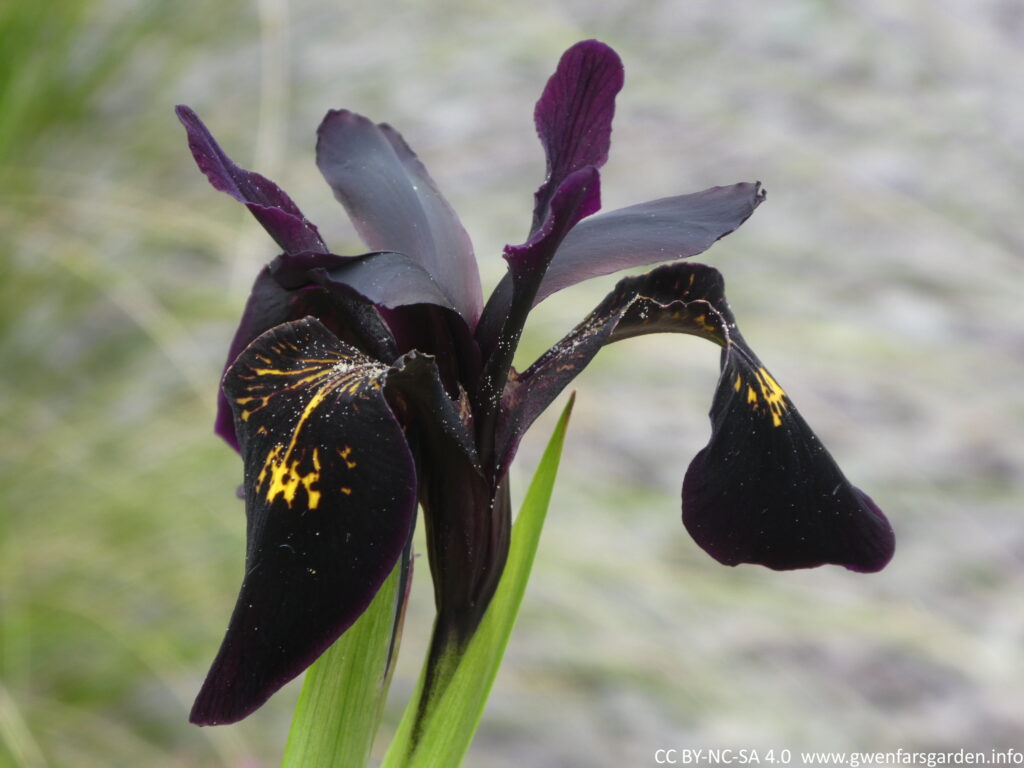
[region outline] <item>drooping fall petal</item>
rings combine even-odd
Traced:
[[[426,340],[423,349],[433,352],[424,318],[444,325],[441,339],[457,338],[470,348],[464,357],[471,359],[475,344],[468,329],[433,279],[418,262],[401,253],[380,252],[355,256],[305,252],[294,254],[281,254],[259,273],[228,351],[225,370],[230,366],[241,351],[259,335],[279,324],[309,316],[318,318],[340,339],[375,358],[390,362],[409,349],[412,342]],[[226,396],[221,392],[218,399],[218,412],[215,431],[237,450],[233,416]],[[397,340],[380,316],[388,310],[396,310],[395,317],[415,316],[419,321],[412,326],[420,333],[410,340],[404,323],[396,322]]]
[[[684,482],[684,523],[696,542],[723,564],[758,563],[776,569],[804,568],[831,563],[862,571],[879,571],[893,555],[893,530],[878,507],[846,479],[832,458],[740,334],[726,300],[721,274],[706,265],[681,263],[661,267],[644,276],[624,279],[581,324],[510,385],[498,436],[503,465],[507,465],[524,430],[607,343],[651,332],[683,332],[711,340],[723,348],[720,376],[711,413],[712,431],[710,442],[691,463]]]
[[[242,353],[225,377],[224,388],[233,406],[244,465],[247,526],[245,577],[224,641],[192,710],[191,721],[200,724],[232,723],[246,716],[311,663],[362,613],[393,567],[409,537],[416,509],[416,473],[406,438],[383,394],[388,368],[338,341],[319,321],[310,318],[280,326],[262,335]]]
[[[683,484],[683,520],[692,537],[710,554],[723,564],[757,563],[779,570],[808,568],[830,563],[867,573],[881,570],[892,558],[895,542],[893,530],[882,512],[868,496],[851,484],[791,402],[785,392],[735,331],[723,356],[722,372],[711,409],[712,438],[691,462]]]
[[[370,248],[403,253],[420,262],[471,328],[479,318],[483,302],[478,270],[471,243],[459,220],[420,161],[397,132],[387,125],[377,125],[362,116],[346,110],[329,112],[318,129],[317,164],[337,198],[346,209],[359,235]]]
[[[238,356],[253,340],[266,331],[290,319],[290,295],[273,277],[269,267],[264,267],[255,280],[230,346],[224,368],[225,374]],[[228,398],[221,389],[218,393],[217,410],[214,431],[234,449],[239,451],[239,442],[236,434],[234,414]]]
[[[245,170],[234,163],[220,147],[196,113],[185,105],[176,107],[176,114],[186,129],[190,148],[197,164],[214,188],[226,193],[246,205],[260,223],[286,252],[296,253],[304,251],[326,252],[326,248],[315,226],[307,220],[293,201],[273,182],[257,173]]]

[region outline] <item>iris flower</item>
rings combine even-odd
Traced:
[[[710,266],[684,262],[740,226],[765,198],[758,183],[738,183],[600,213],[599,170],[608,157],[615,96],[624,82],[622,64],[612,48],[589,40],[567,50],[536,105],[534,119],[547,159],[547,176],[535,194],[532,223],[526,241],[503,249],[508,271],[485,304],[470,239],[419,159],[395,130],[347,110],[328,112],[318,131],[316,163],[371,253],[353,256],[333,254],[293,201],[273,181],[233,164],[192,110],[178,107],[193,156],[213,186],[245,204],[283,251],[258,274],[227,356],[215,430],[243,456],[247,528],[245,576],[224,640],[190,715],[197,724],[229,723],[248,715],[325,651],[363,612],[408,545],[418,505],[422,506],[437,610],[433,648],[459,647],[471,637],[495,590],[508,553],[511,519],[507,473],[523,433],[605,345],[642,334],[668,332],[696,335],[721,347],[721,373],[711,406],[711,440],[689,465],[683,484],[683,523],[696,542],[722,564],[755,563],[780,570],[834,563],[859,571],[878,571],[893,555],[893,531],[877,505],[847,480],[780,386],[744,340],[726,300],[722,276]],[[587,278],[660,262],[671,262],[642,276],[625,278],[575,329],[521,373],[510,365],[529,312],[539,302]]]

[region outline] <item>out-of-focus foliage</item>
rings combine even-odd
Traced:
[[[475,239],[488,290],[501,272],[500,245],[520,241],[543,165],[527,109],[561,51],[580,38],[602,37],[622,54],[627,76],[603,183],[606,208],[711,185],[760,177],[770,194],[750,222],[707,255],[723,272],[741,326],[845,469],[892,517],[900,541],[897,557],[885,572],[865,579],[837,569],[788,574],[719,566],[697,550],[680,526],[678,490],[686,462],[705,442],[716,355],[696,340],[651,338],[608,349],[583,376],[560,476],[521,616],[467,765],[648,765],[659,746],[846,749],[1019,747],[1024,697],[1024,446],[1017,437],[1024,414],[1024,304],[1021,291],[1024,108],[1017,97],[1024,64],[1024,21],[1015,2],[786,1],[756,6],[738,0],[492,4],[453,2],[348,5],[314,0],[164,4],[127,0],[0,1],[0,747],[0,766],[256,766],[278,762],[299,687],[291,686],[238,727],[195,729],[184,721],[237,592],[244,544],[240,462],[211,435],[213,397],[229,336],[257,266],[274,255],[261,231],[196,173],[171,110],[178,101],[196,106],[235,159],[279,181],[339,252],[358,246],[314,168],[310,127],[331,107],[348,107],[394,124],[422,157]],[[432,601],[421,559],[383,735],[393,730],[423,655]],[[521,363],[562,335],[609,287],[604,283],[574,289],[537,307]],[[523,491],[541,445],[526,444],[515,486]],[[625,392],[651,410],[622,407]]]

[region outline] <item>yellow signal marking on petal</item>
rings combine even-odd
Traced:
[[[346,445],[344,450],[336,449],[339,455],[345,462],[348,469],[353,469],[357,466],[357,462],[350,460],[352,449],[350,445]]]
[[[314,448],[312,456],[312,460],[314,471],[307,474],[302,477],[302,483],[307,493],[309,501],[309,509],[317,509],[321,496],[321,492],[312,488],[312,485],[320,480],[320,471],[321,467],[318,452],[318,448]]]
[[[293,377],[305,373],[311,372],[316,376],[323,376],[329,374],[330,370],[325,370],[322,365],[315,365],[302,368],[287,369],[269,368],[250,368],[251,371],[258,376],[282,376]]]
[[[772,416],[773,426],[778,427],[782,425],[782,415],[788,408],[787,396],[785,392],[767,370],[762,366],[755,373],[761,393],[764,398]]]
[[[300,485],[306,490],[309,509],[314,509],[318,506],[321,495],[320,491],[313,489],[312,485],[320,480],[320,466],[318,449],[314,448],[312,458],[313,470],[307,473],[299,473],[300,459],[291,460],[300,432],[304,424],[333,388],[327,385],[315,392],[303,411],[293,429],[289,444],[282,455],[283,445],[279,444],[269,452],[257,481],[256,488],[258,492],[268,469],[270,480],[266,493],[266,501],[271,504],[278,496],[282,496],[290,509]]]
[[[717,326],[707,320],[706,314],[702,314],[693,319],[695,323],[700,326],[702,330],[709,333],[713,333],[717,331]]]
[[[247,421],[254,412],[259,410],[267,405],[269,401],[269,397],[260,397],[250,396],[248,397],[236,398],[235,402],[240,405],[246,405],[257,400],[259,404],[253,407],[244,409],[240,415],[240,417],[243,421]]]
[[[258,476],[254,489],[256,493],[258,493],[267,475],[268,469],[277,458],[284,446],[282,445],[277,445],[270,451]]]
[[[381,375],[387,368],[379,364],[353,364],[349,358],[338,355],[330,358],[305,358],[294,361],[303,367],[288,369],[270,367],[272,361],[262,356],[256,356],[269,367],[263,368],[250,367],[251,377],[239,374],[240,378],[254,380],[246,386],[250,392],[266,392],[265,386],[258,381],[259,377],[277,376],[293,379],[282,384],[275,392],[236,398],[238,405],[257,404],[242,411],[241,419],[247,422],[251,414],[267,406],[277,392],[316,388],[291,430],[288,444],[278,443],[268,452],[255,483],[255,493],[265,492],[266,503],[272,503],[280,496],[291,509],[300,488],[305,490],[307,498],[306,509],[317,509],[324,494],[316,485],[321,479],[321,463],[318,447],[309,452],[307,448],[299,445],[300,432],[316,410],[332,393],[357,397],[366,389],[378,390],[382,387]],[[358,463],[351,459],[353,448],[347,445],[339,453],[349,469],[354,469]],[[288,343],[271,346],[272,353],[281,354],[286,348],[298,352],[299,348]],[[261,424],[256,434],[268,435],[266,427]],[[308,467],[307,461],[313,466],[309,471],[300,471],[300,465]],[[342,493],[349,496],[353,489],[343,486]]]

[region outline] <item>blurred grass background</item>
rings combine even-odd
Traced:
[[[523,614],[467,766],[651,766],[657,747],[866,750],[1024,748],[1024,441],[1024,231],[1019,210],[1024,196],[1024,8],[1013,0],[867,0],[858,3],[794,0],[755,5],[734,0],[530,3],[488,7],[462,0],[360,5],[312,0],[203,3],[126,0],[0,2],[0,593],[0,766],[270,766],[280,757],[299,685],[292,684],[240,726],[198,729],[185,723],[188,708],[222,635],[241,575],[244,531],[238,458],[209,433],[222,356],[253,275],[274,253],[271,242],[234,202],[212,190],[194,168],[171,106],[183,101],[197,108],[234,159],[279,181],[340,253],[359,246],[313,164],[313,130],[328,107],[349,107],[397,126],[423,159],[474,237],[487,289],[501,276],[500,246],[523,237],[544,162],[532,130],[532,104],[564,47],[597,36],[620,51],[628,72],[603,185],[605,208],[742,180],[763,180],[770,197],[747,224],[705,256],[726,273],[732,305],[747,336],[850,476],[888,512],[899,534],[899,553],[886,572],[866,578],[836,568],[785,574],[718,566],[695,547],[679,524],[678,490],[686,464],[705,441],[718,351],[694,338],[646,338],[607,349],[582,378],[562,472]],[[427,567],[421,559],[383,739],[396,722],[420,663],[432,612]],[[523,364],[570,328],[614,282],[605,278],[559,294],[538,309],[521,357]],[[552,422],[540,423],[523,449],[515,480],[521,493]]]

